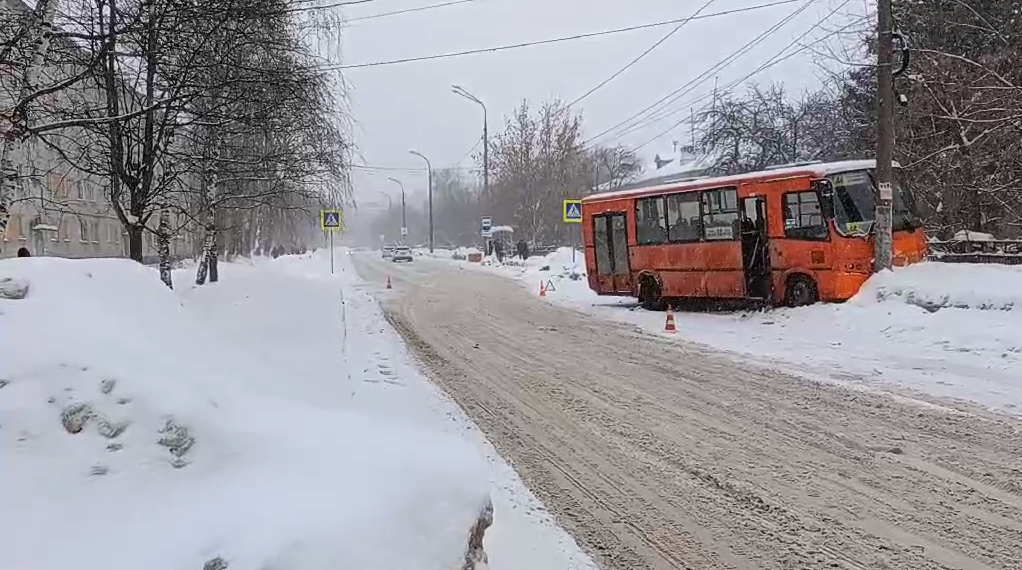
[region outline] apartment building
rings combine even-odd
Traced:
[[[75,258],[96,257],[121,257],[127,255],[127,235],[109,203],[108,182],[104,177],[87,173],[68,161],[64,156],[75,156],[80,147],[76,138],[85,134],[68,129],[43,141],[33,139],[13,145],[9,163],[13,171],[0,174],[14,177],[16,187],[10,208],[10,219],[6,231],[0,240],[0,258],[13,257],[21,247],[27,247],[32,254]],[[37,117],[56,116],[56,110],[74,108],[78,105],[102,101],[102,95],[91,81],[82,81],[67,89],[47,96],[38,101]],[[195,250],[194,236],[184,233],[171,240],[171,255],[176,258],[190,257]],[[11,18],[30,10],[21,0],[0,0],[0,22],[12,22]],[[70,76],[75,70],[48,61],[41,74],[49,81]],[[0,110],[14,100],[10,88],[13,83],[10,76],[0,78]],[[144,257],[148,262],[157,256],[154,235],[147,231],[144,240]],[[0,68],[0,74],[14,72]]]

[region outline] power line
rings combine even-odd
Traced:
[[[295,8],[288,11],[301,11],[322,10],[345,6],[365,4],[377,1],[378,0],[344,0],[324,5],[314,5],[301,8]],[[294,0],[295,4],[313,4],[320,0]]]
[[[716,73],[730,65],[739,58],[750,51],[756,46],[807,9],[815,0],[809,0],[793,12],[763,32],[699,75],[652,104],[613,126],[588,139],[588,143],[616,131],[618,137],[622,136],[646,125],[650,118],[639,119],[644,115],[652,111],[653,117],[667,106],[689,93]],[[623,130],[618,130],[627,125]]]
[[[482,138],[480,138],[460,159],[454,163],[455,167],[471,155],[471,153],[475,151],[482,143]]]
[[[745,76],[730,83],[721,90],[725,93],[729,93],[736,87],[761,72],[785,61],[807,50],[817,44],[843,32],[849,28],[861,22],[864,18],[860,18],[851,22],[845,26],[826,35],[784,56],[787,50],[802,40],[851,0],[846,0],[843,4],[823,18],[786,46],[766,62]],[[683,118],[669,128],[636,148],[642,148],[675,128],[684,122]],[[690,103],[689,107],[713,97],[717,93],[709,93],[696,98]],[[656,119],[656,123],[680,112],[683,108],[678,108]]]
[[[793,45],[809,34],[814,29],[824,22],[828,18],[824,18],[783,49],[776,55],[758,68],[744,77],[729,84],[723,91],[728,92],[753,76],[790,58],[809,49],[810,47],[844,31],[852,26],[861,22],[865,18],[861,18],[802,47],[782,57],[782,54],[786,51]],[[684,118],[637,147],[632,150],[639,150],[663,136],[684,122]],[[703,96],[692,103],[704,100],[710,96]]]
[[[346,19],[345,23],[382,18],[387,17],[417,12],[431,10],[456,5],[475,2],[479,0],[455,0],[423,6],[369,15]]]
[[[798,0],[777,0],[773,2],[697,16],[663,21],[627,27],[573,35],[529,42],[439,54],[411,57],[392,60],[321,67],[325,71],[387,66],[408,63],[451,58],[486,53],[492,53],[528,47],[551,44],[610,35],[680,23],[695,20],[707,19],[740,13],[749,12],[797,2]]]
[[[639,120],[630,126],[620,131],[615,135],[619,138],[660,121],[683,110],[683,106],[668,111],[668,106],[689,94],[725,68],[732,64],[796,18],[818,0],[808,0],[807,2],[773,26],[765,31],[721,62],[672,93],[670,99],[659,104],[658,109],[654,111],[647,117]],[[700,101],[715,95],[711,94],[703,94],[702,98],[696,99]],[[687,107],[691,108],[694,103],[690,103]]]
[[[397,167],[391,166],[367,165],[349,165],[350,168],[364,171],[370,174],[375,174],[389,172],[396,172],[410,174],[422,174],[426,173],[426,169],[420,168]],[[434,172],[441,170],[463,170],[467,171],[475,169],[472,167],[463,167],[453,166],[444,168],[435,168]]]
[[[649,54],[683,28],[692,18],[684,21],[642,53],[622,68],[601,82],[585,93],[569,103],[565,107],[570,107],[578,103],[616,78],[633,66],[642,59]],[[698,16],[708,7],[717,0],[709,0],[693,14],[693,18]]]

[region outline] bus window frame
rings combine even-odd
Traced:
[[[700,243],[704,242],[703,225],[703,208],[702,191],[695,191],[693,192],[676,192],[664,195],[665,201],[665,221],[667,222],[668,238],[667,243],[674,244],[687,244]],[[688,201],[694,201],[699,210],[697,231],[694,239],[672,239],[671,234],[671,229],[669,217],[669,212],[670,208],[669,203],[671,197],[684,197]]]
[[[634,225],[635,225],[636,247],[650,246],[661,246],[670,243],[667,224],[666,205],[666,194],[646,196],[633,199],[635,220]],[[640,225],[639,214],[642,210],[641,203],[649,200],[659,200],[662,206],[659,208],[660,216],[659,216],[666,238],[662,241],[642,241],[640,237]]]
[[[731,222],[732,236],[729,238],[709,238],[706,234],[707,223],[705,218],[709,213],[710,217],[714,215],[733,214],[736,216],[735,220],[740,222],[741,218],[741,213],[740,198],[737,186],[725,186],[717,188],[709,188],[698,191],[700,195],[701,215],[700,219],[701,231],[701,242],[706,243],[716,243],[740,241],[741,231],[735,231],[734,225],[734,221]],[[735,201],[735,206],[733,211],[727,210],[722,210],[718,212],[709,212],[705,206],[709,205],[711,193],[729,191],[733,193]]]
[[[806,190],[792,190],[781,194],[781,204],[782,218],[785,223],[783,227],[784,233],[784,239],[797,241],[822,242],[831,242],[831,224],[826,214],[824,206],[824,198],[817,189],[808,189]],[[787,219],[784,215],[784,211],[788,204],[786,199],[790,195],[797,195],[811,193],[815,195],[820,209],[820,213],[822,224],[815,226],[792,228],[788,228],[786,224]],[[814,236],[793,234],[792,229],[796,230],[813,229],[820,231],[820,235]]]

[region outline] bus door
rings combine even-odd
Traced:
[[[766,198],[762,196],[753,196],[742,199],[740,224],[743,267],[746,291],[746,297],[753,299],[769,299],[772,286],[767,227],[767,211]]]
[[[593,216],[596,269],[596,274],[601,292],[631,293],[632,289],[628,251],[626,213],[607,213]]]

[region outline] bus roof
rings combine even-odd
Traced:
[[[729,176],[699,178],[635,187],[614,191],[595,194],[583,198],[583,202],[589,203],[652,195],[663,192],[691,190],[732,186],[764,178],[781,179],[802,176],[822,177],[832,174],[857,170],[871,169],[875,167],[875,159],[815,163],[776,168]],[[900,166],[895,162],[894,167]]]

